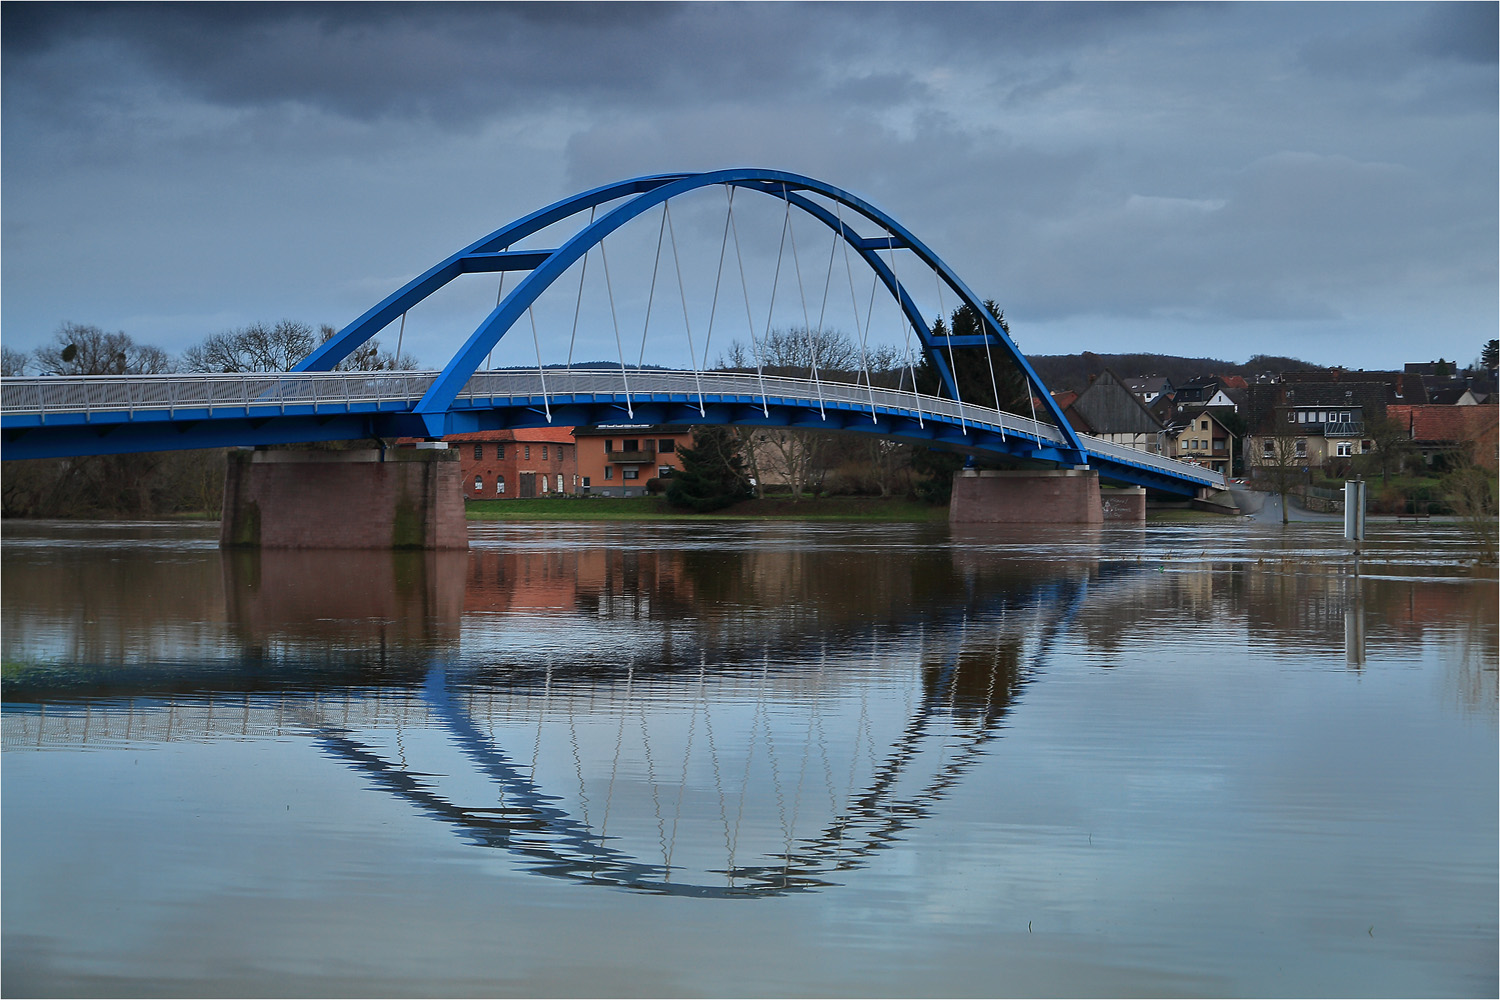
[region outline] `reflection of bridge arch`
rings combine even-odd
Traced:
[[[449,432],[446,420],[455,399],[495,345],[525,314],[540,294],[603,239],[643,213],[680,195],[711,186],[758,191],[782,200],[829,228],[871,268],[901,309],[951,396],[961,398],[949,362],[953,348],[992,347],[1015,364],[1027,381],[1029,393],[1043,403],[1070,450],[1082,458],[1083,445],[1024,356],[979,299],[940,257],[892,217],[864,200],[840,188],[803,175],[774,170],[737,168],[714,171],[644,176],[597,188],[547,206],[494,232],[419,275],[330,339],[296,366],[293,371],[327,371],[415,305],[462,274],[515,271],[528,273],[480,324],[423,395],[415,410],[427,423],[433,437]],[[912,252],[982,321],[982,335],[937,338],[888,260],[879,256],[899,249]],[[555,224],[588,211],[590,222],[561,246],[552,250],[510,250],[512,246]],[[882,236],[864,236],[854,230],[842,212],[843,207],[882,228]],[[835,210],[807,197],[808,192],[831,200]],[[621,202],[595,218],[597,208]]]
[[[426,775],[399,764],[341,726],[323,725],[318,738],[325,752],[366,776],[372,785],[415,806],[476,845],[503,848],[527,860],[536,873],[578,882],[661,894],[716,898],[745,898],[810,891],[828,884],[837,873],[864,867],[872,855],[896,843],[903,832],[920,820],[985,753],[1026,677],[1043,665],[1057,638],[1074,619],[1088,591],[1088,577],[1054,582],[1026,595],[1010,595],[972,622],[966,612],[920,626],[922,635],[944,634],[940,662],[923,671],[920,699],[895,740],[860,787],[846,796],[842,808],[812,834],[794,838],[789,831],[783,851],[761,853],[753,864],[737,863],[732,844],[724,867],[703,873],[723,880],[675,878],[669,845],[662,862],[648,861],[614,845],[618,838],[607,833],[609,814],[598,828],[565,807],[536,780],[535,766],[506,751],[466,709],[443,665],[433,666],[423,689],[423,698],[470,766],[499,790],[499,807],[460,805],[428,785]],[[965,637],[988,635],[1004,612],[1040,613],[1043,619],[1029,656],[1008,671],[995,661],[976,670],[973,655],[966,656]],[[926,778],[914,776],[914,764],[927,753],[940,761]],[[956,730],[939,726],[944,718],[954,720]]]

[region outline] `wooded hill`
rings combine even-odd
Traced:
[[[1070,355],[1029,355],[1028,360],[1047,387],[1055,393],[1070,389],[1080,392],[1090,384],[1091,377],[1099,375],[1107,368],[1125,380],[1146,376],[1166,376],[1175,386],[1208,375],[1239,375],[1251,380],[1258,375],[1307,370],[1319,370],[1319,366],[1288,357],[1253,355],[1244,363],[1211,358],[1193,358],[1147,353],[1105,354],[1085,353]]]

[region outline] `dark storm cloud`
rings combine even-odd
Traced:
[[[0,5],[3,82],[5,309],[9,337],[68,318],[120,327],[140,316],[191,339],[209,322],[259,320],[269,294],[318,322],[361,310],[411,270],[553,198],[631,174],[752,164],[802,171],[867,196],[940,251],[981,294],[999,294],[1016,320],[1061,324],[1176,316],[1200,324],[1288,321],[1360,323],[1398,294],[1415,319],[1449,314],[1453,338],[1489,338],[1495,325],[1496,13],[1495,4],[292,4],[10,4]]]
[[[694,104],[710,97],[793,97],[830,88],[833,97],[858,103],[882,102],[920,90],[909,70],[881,66],[969,60],[975,73],[990,75],[1006,71],[994,54],[998,45],[1069,46],[1095,40],[1125,27],[1150,23],[1159,13],[1150,5],[885,5],[635,4],[274,4],[60,5],[6,4],[3,34],[7,81],[23,85],[34,62],[80,42],[101,45],[196,97],[241,107],[295,100],[361,119],[413,113],[457,121],[500,112],[513,102],[578,99],[614,104],[644,100]],[[878,61],[868,72],[845,77],[845,61],[865,57]]]

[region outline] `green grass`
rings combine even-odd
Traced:
[[[465,514],[469,520],[597,520],[620,521],[665,520],[780,520],[813,521],[946,522],[947,509],[904,498],[848,497],[804,498],[796,502],[784,497],[770,497],[763,500],[747,500],[715,513],[703,514],[682,511],[658,497],[628,498],[552,498],[519,500],[467,501]]]

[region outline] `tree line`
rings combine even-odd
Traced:
[[[218,449],[0,462],[0,513],[4,516],[52,517],[159,516],[189,512],[217,516],[222,503],[224,452]],[[129,334],[71,322],[62,324],[48,343],[28,353],[0,345],[0,375],[134,375],[183,373],[246,373],[286,371],[337,332],[330,326],[315,328],[292,319],[273,323],[255,323],[208,336],[175,358],[159,347],[138,342]],[[343,371],[409,370],[417,367],[411,356],[382,350],[373,339],[336,367]]]

